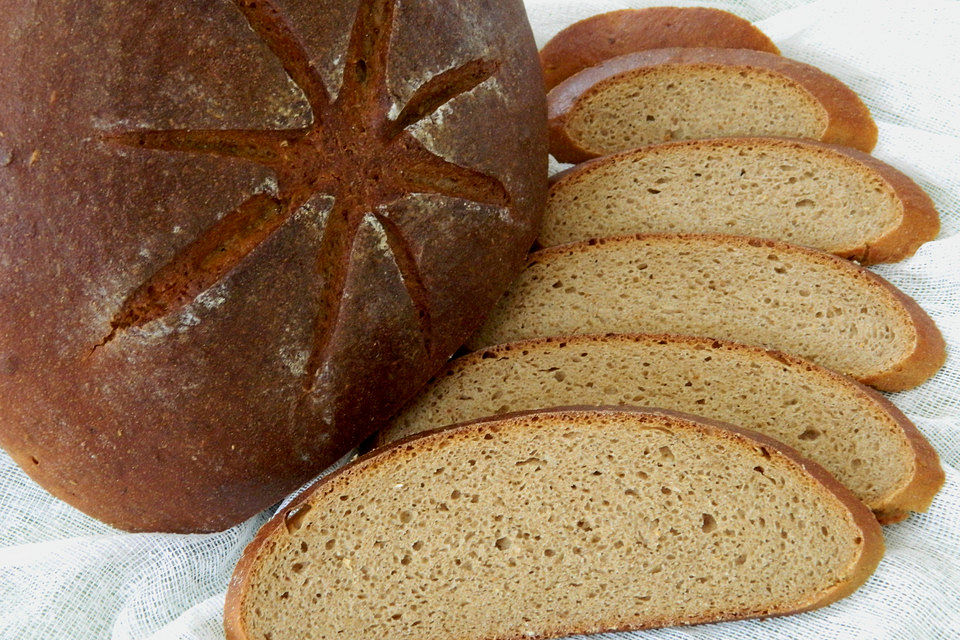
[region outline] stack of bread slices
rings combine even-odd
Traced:
[[[877,129],[862,101],[840,81],[809,65],[782,57],[772,42],[748,22],[718,10],[662,8],[613,12],[577,23],[557,35],[540,53],[549,90],[551,151],[558,161],[578,164],[554,177],[538,250],[468,346],[380,436],[377,449],[305,493],[261,533],[236,573],[226,621],[235,638],[536,638],[795,613],[827,604],[852,592],[873,572],[884,550],[879,526],[927,509],[944,478],[936,453],[913,424],[879,391],[913,388],[935,374],[945,361],[945,344],[932,320],[912,299],[861,265],[904,260],[939,233],[939,217],[929,197],[902,172],[868,155],[877,141]],[[316,610],[280,606],[285,600],[316,603]]]

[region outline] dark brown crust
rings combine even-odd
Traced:
[[[437,380],[464,370],[487,358],[508,355],[512,352],[544,349],[558,343],[570,345],[619,342],[632,343],[673,343],[693,347],[732,350],[751,354],[759,358],[773,358],[779,362],[827,380],[834,386],[845,388],[850,394],[862,396],[891,418],[902,431],[913,452],[913,474],[909,483],[876,504],[869,505],[882,525],[908,518],[910,512],[925,512],[946,479],[937,452],[914,424],[886,397],[850,377],[825,368],[795,356],[774,350],[723,340],[674,334],[610,334],[558,336],[518,341],[485,348],[454,359],[436,376]],[[393,442],[389,428],[379,433],[376,441],[379,447]]]
[[[644,50],[674,47],[710,47],[759,50],[778,55],[780,51],[769,38],[747,20],[728,12],[713,8],[697,7],[653,7],[641,9],[625,9],[593,16],[568,26],[551,39],[539,53],[547,90],[582,70],[614,57]]]
[[[281,535],[287,518],[313,499],[334,491],[338,483],[348,482],[351,475],[360,473],[384,460],[399,456],[416,457],[419,448],[428,447],[434,439],[465,438],[483,434],[485,429],[494,426],[501,430],[512,425],[524,425],[524,417],[559,416],[572,420],[587,418],[598,413],[652,416],[673,427],[697,429],[741,446],[758,449],[766,454],[780,457],[783,463],[801,468],[809,477],[811,489],[833,495],[849,514],[851,522],[862,538],[862,551],[856,562],[850,567],[847,578],[807,602],[787,604],[777,609],[707,615],[693,619],[638,620],[620,625],[601,622],[594,628],[559,628],[550,633],[538,636],[541,640],[604,631],[623,631],[794,614],[823,607],[851,594],[865,582],[876,568],[884,552],[883,534],[875,517],[855,496],[823,468],[799,455],[794,449],[760,434],[716,421],[661,409],[624,407],[586,407],[574,406],[513,413],[447,427],[415,435],[375,450],[315,483],[265,525],[246,548],[233,574],[226,596],[224,622],[227,640],[252,640],[245,630],[244,602],[260,560],[273,549],[275,536]],[[523,639],[490,637],[486,640],[519,640]]]
[[[616,82],[615,78],[623,74],[643,73],[663,65],[683,65],[701,67],[735,66],[784,76],[812,95],[826,110],[828,121],[820,141],[853,147],[869,153],[877,143],[877,128],[866,106],[851,89],[834,77],[812,66],[774,54],[742,49],[690,48],[670,48],[644,51],[614,58],[575,74],[552,89],[548,95],[548,114],[551,152],[558,161],[574,163],[585,161],[599,155],[579,147],[566,132],[566,119],[579,100],[605,82]]]
[[[857,379],[863,383],[884,391],[901,391],[915,387],[932,377],[943,365],[946,359],[946,344],[939,330],[933,321],[914,300],[880,276],[857,264],[836,256],[815,250],[774,240],[719,234],[635,234],[589,240],[546,248],[529,255],[527,265],[546,263],[565,254],[589,252],[594,247],[615,244],[629,244],[637,241],[650,242],[686,242],[733,246],[767,247],[836,269],[870,288],[875,288],[892,298],[893,306],[907,316],[914,329],[915,341],[913,351],[890,369]],[[477,342],[476,335],[466,345],[473,350],[488,346]]]
[[[411,2],[406,0],[105,0],[6,5],[0,15],[0,87],[0,152],[16,151],[0,168],[0,437],[0,442],[29,475],[59,498],[115,527],[133,531],[208,532],[235,525],[281,499],[368,437],[459,347],[521,267],[541,216],[547,177],[545,104],[536,49],[521,0]]]
[[[605,164],[624,158],[652,153],[667,148],[720,146],[729,147],[753,145],[790,146],[808,149],[813,153],[825,151],[846,158],[878,176],[892,189],[904,208],[900,223],[885,234],[862,245],[832,251],[835,255],[856,260],[865,265],[900,261],[913,255],[921,245],[936,238],[940,228],[940,217],[931,198],[912,179],[895,168],[857,149],[818,141],[768,136],[770,137],[745,137],[674,141],[618,153],[590,160],[554,175],[550,180],[551,190],[560,188],[564,180],[587,173]]]

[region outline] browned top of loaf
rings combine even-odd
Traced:
[[[500,300],[481,328],[467,343],[471,350],[525,338],[574,333],[595,333],[604,329],[583,329],[599,317],[593,308],[586,314],[583,306],[550,316],[551,327],[531,325],[519,327],[517,318],[540,309],[531,291],[558,304],[570,303],[562,298],[568,294],[562,283],[557,287],[551,268],[563,269],[567,262],[583,259],[593,269],[605,253],[633,260],[645,248],[664,254],[671,252],[679,257],[670,266],[676,268],[683,256],[712,251],[735,258],[742,250],[760,258],[760,252],[770,249],[779,254],[769,259],[772,270],[779,274],[777,261],[783,256],[824,274],[832,275],[876,299],[876,304],[899,325],[897,335],[904,348],[903,353],[889,355],[890,363],[875,364],[862,371],[843,371],[864,383],[886,391],[898,391],[911,388],[927,380],[941,368],[946,358],[945,342],[935,323],[914,300],[876,274],[850,261],[812,249],[777,241],[719,234],[639,234],[590,240],[545,249],[529,255],[527,268]],[[651,300],[654,293],[644,283],[655,278],[644,263],[630,279],[622,273],[610,273],[598,278],[595,272],[579,278],[578,286],[583,287],[588,279],[605,308],[628,308],[636,303],[626,291],[605,288],[618,275],[627,287],[635,286]],[[733,283],[752,284],[736,279],[744,275],[717,271],[713,276],[723,283],[719,288],[691,281],[685,271],[682,276],[689,292],[711,291],[707,295],[711,301],[730,300],[722,289],[739,290]],[[709,331],[731,331],[739,327],[725,325],[724,317],[689,317],[668,313],[663,317],[678,318],[680,322],[715,324]],[[656,309],[634,309],[631,315],[612,312],[617,320],[629,323],[644,320],[644,312]],[[620,332],[637,332],[652,329],[605,327]],[[737,336],[709,333],[705,336],[745,341]],[[778,340],[788,339],[790,334],[771,327]],[[695,331],[657,327],[661,331],[691,333]],[[746,307],[738,303],[732,310],[742,314]],[[763,345],[772,348],[784,348],[774,342]],[[808,359],[817,360],[816,354],[807,354]],[[718,270],[712,261],[708,269]],[[757,324],[758,328],[766,330],[766,324]],[[663,291],[665,301],[671,291]],[[668,304],[659,310],[669,312]]]
[[[826,497],[840,509],[855,535],[859,553],[842,571],[843,578],[830,587],[800,603],[792,602],[760,611],[739,612],[711,610],[707,604],[701,617],[667,617],[651,619],[640,613],[606,621],[601,620],[590,627],[573,626],[551,619],[547,624],[548,631],[526,635],[498,635],[494,632],[481,630],[473,637],[494,640],[528,637],[545,639],[585,633],[628,630],[797,613],[825,606],[851,594],[873,573],[884,553],[882,530],[871,512],[844,487],[819,465],[803,458],[793,449],[760,434],[716,421],[665,410],[624,407],[563,407],[498,416],[423,433],[375,450],[314,484],[268,522],[244,551],[231,579],[225,602],[224,623],[228,640],[255,640],[250,631],[254,592],[260,581],[277,579],[262,571],[272,554],[281,554],[287,549],[296,547],[292,540],[304,531],[304,523],[312,518],[311,511],[329,500],[334,508],[341,501],[350,499],[350,483],[368,474],[376,474],[380,468],[414,463],[455,443],[475,444],[479,454],[487,441],[495,440],[499,434],[537,430],[553,423],[602,428],[611,422],[635,421],[650,429],[668,432],[678,430],[701,434],[755,455],[766,465],[788,468],[797,473],[812,494]],[[289,634],[290,627],[286,625],[282,631],[291,637],[301,637],[305,634]],[[384,489],[392,487],[387,479]]]
[[[610,58],[643,50],[676,47],[710,47],[758,50],[778,54],[779,50],[768,37],[746,20],[726,11],[704,7],[651,7],[640,9],[625,9],[593,16],[575,23],[562,30],[543,47],[540,54],[547,90],[551,89],[570,76]]]
[[[880,179],[893,194],[902,207],[901,218],[881,235],[860,244],[846,246],[839,250],[829,250],[837,255],[868,265],[902,260],[914,254],[921,245],[936,238],[940,228],[940,217],[930,196],[912,179],[894,167],[864,152],[849,147],[817,141],[776,137],[738,137],[700,140],[683,140],[654,145],[590,160],[552,176],[544,229],[550,224],[550,202],[569,185],[573,186],[597,172],[621,163],[628,164],[634,159],[651,158],[693,150],[760,148],[791,148],[808,153],[811,157],[822,156],[841,159],[856,170],[868,172]],[[643,229],[649,231],[708,232],[708,229]],[[642,231],[639,229],[630,229],[623,232]],[[556,243],[542,243],[547,247]],[[758,237],[763,234],[749,233]]]
[[[779,74],[813,97],[825,110],[827,117],[826,127],[820,137],[821,141],[848,146],[868,152],[875,147],[877,140],[877,128],[866,106],[854,92],[841,81],[813,66],[774,54],[744,49],[700,48],[665,48],[638,52],[617,57],[575,74],[552,89],[548,95],[548,111],[551,151],[558,160],[564,162],[580,162],[596,156],[579,147],[566,136],[564,129],[566,118],[579,100],[609,82],[617,82],[619,78],[642,73],[667,65],[696,68],[735,67],[754,72]]]
[[[283,497],[360,442],[451,355],[519,268],[534,235],[546,188],[545,107],[536,49],[521,0],[409,2],[394,0],[178,0],[69,1],[5,6],[0,15],[0,87],[0,157],[0,247],[0,442],[42,486],[82,510],[121,529],[211,532],[236,524]]]

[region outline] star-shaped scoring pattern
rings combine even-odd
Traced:
[[[280,61],[286,72],[304,93],[314,117],[311,126],[301,129],[257,130],[141,130],[106,134],[105,141],[146,149],[214,155],[255,162],[274,171],[278,186],[276,195],[256,194],[220,219],[133,292],[112,319],[111,330],[100,347],[127,329],[138,327],[183,309],[224,277],[317,193],[334,197],[317,254],[317,278],[323,286],[319,311],[315,320],[313,345],[304,376],[304,390],[311,391],[335,327],[355,237],[366,215],[374,216],[383,230],[410,297],[421,316],[421,329],[429,346],[431,329],[428,298],[414,256],[395,221],[383,214],[391,204],[410,193],[433,193],[506,208],[511,201],[502,183],[489,176],[444,160],[424,147],[407,129],[430,115],[452,99],[486,81],[497,71],[498,62],[477,59],[439,74],[420,86],[394,119],[387,117],[393,102],[387,86],[387,67],[398,0],[361,0],[349,40],[341,88],[334,101],[275,0],[233,0],[253,30]]]

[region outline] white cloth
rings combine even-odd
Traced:
[[[960,233],[960,13],[960,3],[940,0],[888,1],[717,0],[695,4],[725,8],[758,23],[789,57],[812,63],[839,77],[862,95],[880,125],[880,142],[874,154],[906,172],[932,195],[943,217],[942,235],[905,263],[880,267],[876,270],[918,300],[942,328],[951,352],[946,368],[920,388],[891,397],[914,420],[941,454],[947,482],[928,513],[885,528],[888,552],[877,572],[859,592],[832,607],[794,617],[637,633],[610,634],[603,638],[828,638],[901,639],[954,638],[960,636]],[[5,640],[162,640],[222,640],[221,613],[225,586],[240,552],[266,518],[263,514],[229,531],[214,535],[134,535],[120,533],[87,517],[46,494],[0,452],[0,639]],[[540,46],[564,25],[596,13],[651,3],[607,0],[526,0]]]

